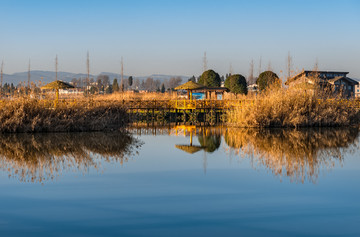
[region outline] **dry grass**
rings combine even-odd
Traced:
[[[168,93],[168,92],[164,93],[156,92],[147,92],[143,93],[127,92],[114,92],[116,93],[102,95],[98,95],[94,96],[94,100],[105,100],[109,101],[130,100],[168,100],[177,99],[178,97],[177,92],[172,92]]]
[[[1,101],[0,106],[0,132],[4,133],[21,132],[70,132],[93,131],[114,130],[125,126],[127,119],[126,111],[120,103],[112,102],[102,103],[89,100],[84,100],[61,102],[54,106],[53,101],[24,98],[7,101]]]
[[[353,124],[358,124],[360,120],[360,114],[359,109],[353,107],[354,103],[350,100],[346,100],[336,97],[328,99],[321,99],[314,93],[301,90],[280,88],[276,89],[273,88],[257,96],[252,103],[248,103],[239,107],[235,108],[227,113],[227,121],[229,125],[241,127],[301,127],[324,126],[347,126]]]
[[[236,150],[244,157],[250,158],[254,167],[265,166],[276,175],[281,177],[286,176],[295,182],[303,182],[307,180],[315,183],[321,170],[333,168],[337,161],[341,163],[343,159],[342,152],[345,149],[352,151],[359,149],[356,141],[359,131],[358,127],[353,128],[320,128],[308,130],[270,129],[263,130],[240,128],[230,128],[224,133],[224,138],[229,147]]]

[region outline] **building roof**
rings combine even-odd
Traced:
[[[349,82],[350,83],[348,84],[357,85],[360,83],[357,81],[347,77],[343,77],[339,76],[340,77],[336,77],[332,79],[330,79],[327,81],[331,84],[334,84],[336,81],[341,80],[345,80]]]
[[[229,90],[228,88],[224,87],[208,87],[204,86],[203,88],[196,89],[194,90],[198,92],[203,91],[208,91],[223,92],[228,92]]]
[[[46,85],[41,87],[41,89],[62,89],[75,88],[75,87],[65,82],[58,80],[51,82]]]
[[[189,81],[179,86],[174,88],[176,90],[193,90],[202,88],[206,87],[204,85],[191,81]]]
[[[345,74],[345,75],[349,73],[349,72],[332,71],[319,71],[307,70],[303,70],[303,71],[292,77],[288,79],[285,83],[285,85],[290,85],[288,84],[294,81],[300,77],[307,74],[311,73],[318,74],[329,74],[327,73],[336,74]]]
[[[175,147],[184,151],[190,154],[191,154],[195,153],[203,149],[205,147],[200,146],[196,146],[184,145],[175,145]]]

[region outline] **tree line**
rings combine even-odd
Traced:
[[[206,70],[202,75],[197,78],[195,76],[191,77],[188,81],[192,81],[210,87],[220,87],[223,82],[224,86],[229,89],[231,93],[238,94],[248,94],[248,82],[244,76],[240,74],[232,74],[230,73],[225,76],[221,76],[213,70]],[[276,73],[268,70],[261,73],[255,80],[257,87],[260,91],[264,90],[272,84],[276,83],[280,83],[280,80]]]
[[[124,80],[119,80],[116,78],[114,78],[111,83],[109,75],[101,74],[96,79],[90,78],[88,82],[86,78],[74,78],[70,81],[72,85],[78,88],[84,88],[85,92],[92,94],[100,93],[109,94],[115,92],[134,91],[138,91],[143,90],[149,92],[164,92],[173,90],[182,83],[181,77],[173,77],[169,79],[166,79],[163,81],[149,77],[145,80],[136,78],[135,79],[131,76]]]

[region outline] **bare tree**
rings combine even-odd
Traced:
[[[178,86],[182,83],[182,81],[181,77],[173,77],[166,83],[168,84],[168,88],[172,89]]]

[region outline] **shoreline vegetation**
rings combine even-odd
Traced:
[[[95,102],[92,100],[75,100],[64,103],[60,103],[55,106],[53,101],[47,99],[43,100],[27,98],[19,98],[12,100],[5,100],[1,101],[0,112],[0,133],[22,133],[45,132],[76,132],[99,131],[109,131],[118,130],[124,128],[127,122],[127,117],[125,108],[115,101],[105,103]]]
[[[287,89],[280,87],[272,87],[256,96],[251,102],[227,111],[226,116],[227,125],[235,127],[251,127],[266,128],[277,127],[281,128],[294,127],[336,127],[358,125],[360,122],[360,110],[356,105],[359,103],[354,99],[345,99],[337,95],[331,96],[331,92],[324,92],[318,93],[312,90],[308,91],[293,89]]]
[[[131,101],[184,100],[176,96],[176,93],[138,93],[118,92],[110,95],[95,95],[88,97],[67,98],[55,103],[51,96],[47,96],[43,99],[37,99],[25,96],[0,101],[0,133],[24,133],[47,132],[78,132],[101,131],[114,131],[124,129],[130,121],[129,113],[127,115],[126,101]],[[312,90],[287,89],[277,86],[273,86],[257,94],[238,95],[236,100],[245,102],[224,112],[224,117],[223,123],[230,127],[251,127],[266,128],[277,127],[281,128],[310,127],[336,127],[358,125],[360,121],[360,111],[357,105],[359,101],[355,99],[347,99],[325,92],[317,93]],[[228,93],[226,98],[232,94]]]

